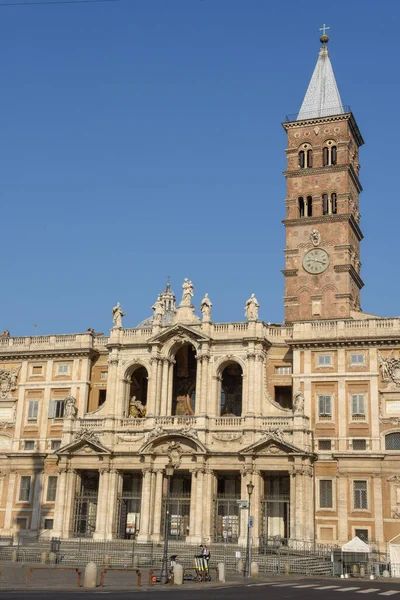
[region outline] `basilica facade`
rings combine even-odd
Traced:
[[[400,319],[378,317],[361,311],[360,212],[359,148],[364,143],[353,113],[341,101],[327,50],[328,37],[323,34],[317,64],[299,114],[282,124],[287,134],[285,288],[285,324],[272,326],[259,319],[259,305],[253,293],[245,303],[245,321],[234,323],[215,323],[212,318],[212,302],[206,293],[196,314],[193,283],[185,278],[178,300],[168,283],[155,302],[152,316],[133,329],[124,327],[124,314],[119,302],[112,310],[113,326],[108,337],[91,330],[77,334],[24,337],[0,336],[0,536],[16,534],[104,539],[136,539],[142,542],[161,541],[166,530],[171,538],[196,543],[245,543],[248,515],[252,516],[251,534],[254,546],[266,544],[272,539],[316,541],[327,544],[344,543],[356,535],[383,547],[400,533]],[[167,487],[169,519],[165,524]]]

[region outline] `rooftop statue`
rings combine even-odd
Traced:
[[[113,319],[114,323],[114,328],[122,328],[122,317],[126,315],[125,314],[122,309],[120,305],[119,301],[116,306],[113,307],[112,312]]]
[[[211,313],[212,303],[209,298],[207,293],[206,293],[202,301],[201,300],[200,310],[203,316],[203,321],[210,321],[211,317]]]
[[[189,281],[186,277],[182,285],[183,291],[181,305],[191,305],[191,299],[194,295],[194,287],[192,281]]]
[[[258,318],[258,314],[259,304],[256,298],[254,292],[249,299],[247,301],[245,307],[245,317],[250,321],[256,321]]]

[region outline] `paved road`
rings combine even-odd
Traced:
[[[127,591],[100,589],[93,591],[72,591],[51,590],[47,591],[31,590],[17,590],[13,592],[1,591],[1,598],[7,600],[54,600],[55,595],[59,600],[98,600],[102,597],[123,600],[135,598],[135,600],[167,600],[172,593],[171,600],[177,598],[182,594],[182,600],[214,600],[265,600],[298,599],[307,600],[359,600],[366,597],[372,600],[382,600],[392,597],[396,600],[400,600],[400,584],[381,580],[377,581],[362,582],[354,580],[302,580],[261,582],[232,586],[207,587],[206,583],[199,589],[194,590],[184,586],[180,588],[167,586],[163,588],[155,587],[147,591],[138,591],[134,589]]]

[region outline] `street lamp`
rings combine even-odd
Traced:
[[[247,535],[246,558],[245,568],[244,572],[244,576],[250,577],[250,537],[251,523],[250,525],[251,497],[254,489],[254,485],[251,482],[247,484],[248,500],[248,520]]]
[[[174,471],[174,467],[172,464],[168,463],[165,468],[165,473],[167,480],[167,491],[165,507],[164,518],[164,544],[162,566],[160,578],[160,582],[164,584],[169,582],[168,573],[168,547],[169,525],[169,510],[170,488],[170,484]]]

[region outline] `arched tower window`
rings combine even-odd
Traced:
[[[191,415],[195,414],[196,400],[196,385],[197,367],[196,352],[194,347],[190,343],[184,345],[176,352],[173,379],[172,415]]]
[[[337,164],[337,148],[335,140],[328,140],[325,144],[323,150],[323,166],[333,166]]]
[[[311,196],[307,196],[307,216],[312,216],[312,198]]]
[[[299,217],[304,217],[305,215],[305,211],[304,198],[299,196],[298,201]]]
[[[243,374],[241,366],[237,363],[231,363],[226,366],[222,372],[221,393],[221,416],[242,416],[242,396],[243,392],[242,377]]]
[[[307,143],[302,145],[298,155],[299,157],[299,167],[303,169],[304,168],[311,168],[312,166],[313,159],[312,154],[312,148],[310,144]]]
[[[325,215],[329,213],[329,203],[328,194],[324,194],[322,195],[323,207],[323,214]]]
[[[337,195],[336,193],[332,193],[331,196],[331,210],[332,214],[336,214],[337,212]]]
[[[400,450],[400,432],[394,432],[396,433],[392,433],[385,436],[385,449],[388,450]]]
[[[331,214],[337,214],[337,193],[333,193],[329,195],[327,194],[322,194],[323,213],[324,215]]]

